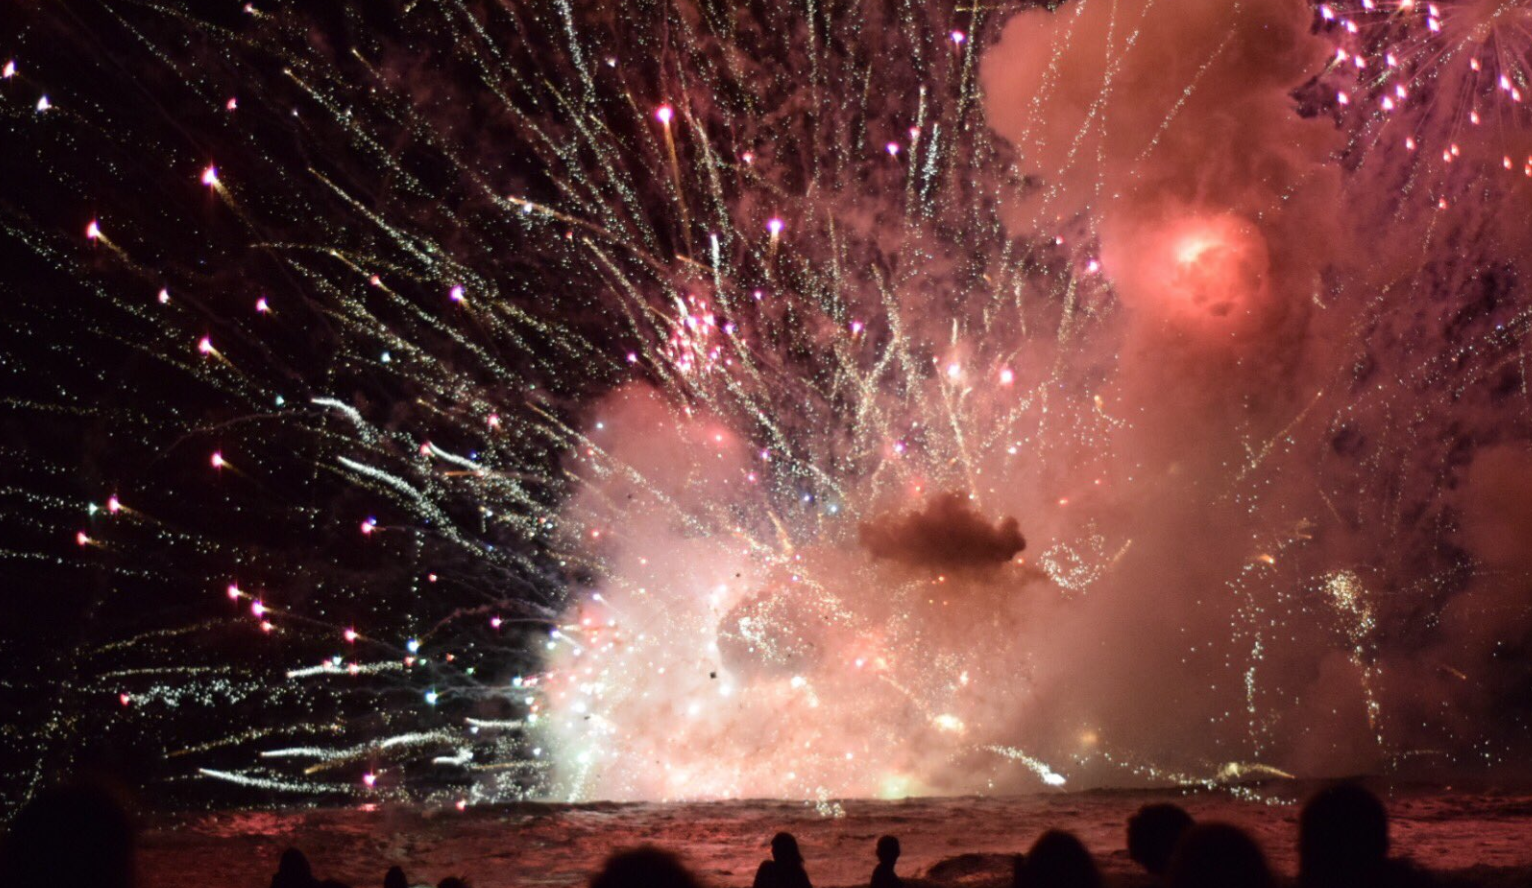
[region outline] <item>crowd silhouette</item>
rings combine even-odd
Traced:
[[[109,791],[86,787],[67,787],[43,791],[17,814],[0,849],[0,886],[23,888],[135,888],[134,830],[125,808]],[[1408,861],[1391,856],[1387,810],[1377,796],[1359,784],[1347,782],[1323,788],[1309,799],[1299,815],[1297,888],[1424,888],[1436,883],[1431,874]],[[1198,823],[1178,805],[1159,803],[1142,806],[1126,823],[1127,856],[1143,870],[1137,885],[1171,888],[1274,888],[1285,881],[1274,874],[1260,845],[1246,832],[1228,823]],[[1094,857],[1078,837],[1064,830],[1048,829],[1013,860],[1011,888],[1100,888],[1105,882]],[[703,888],[704,883],[673,853],[650,845],[612,853],[589,881],[590,888]],[[752,888],[812,888],[805,860],[794,835],[780,831],[769,841],[770,857],[759,864]],[[281,854],[269,888],[348,888],[343,882],[317,879],[306,855],[289,847]],[[907,883],[894,871],[902,850],[899,838],[887,834],[876,841],[870,888],[902,888]],[[383,876],[383,888],[420,888],[396,865]],[[451,875],[437,881],[436,888],[471,888],[465,880]],[[930,884],[912,879],[910,886]]]

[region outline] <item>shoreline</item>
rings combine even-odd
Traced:
[[[140,860],[146,883],[169,888],[207,884],[206,873],[221,873],[223,885],[264,885],[284,847],[297,846],[310,856],[317,874],[360,886],[377,884],[389,865],[403,865],[411,878],[433,883],[448,875],[466,876],[476,888],[522,885],[581,885],[613,849],[651,842],[680,853],[710,886],[747,886],[772,834],[781,829],[797,834],[816,886],[864,885],[872,866],[872,846],[879,834],[899,835],[905,849],[900,872],[931,885],[984,886],[1009,883],[1009,855],[1023,849],[1046,827],[1069,829],[1081,837],[1113,886],[1141,884],[1123,845],[1126,819],[1141,803],[1169,800],[1182,805],[1198,819],[1232,822],[1253,834],[1279,873],[1294,874],[1297,803],[1314,784],[1282,782],[1289,803],[1241,801],[1225,791],[1193,789],[1081,791],[1005,797],[963,797],[841,801],[842,816],[824,816],[810,803],[776,800],[680,802],[511,803],[458,810],[393,802],[372,809],[325,807],[250,809],[151,815],[143,835]],[[1455,885],[1525,885],[1532,869],[1532,791],[1412,785],[1375,787],[1390,808],[1393,848]]]

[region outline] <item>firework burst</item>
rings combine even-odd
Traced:
[[[131,740],[168,784],[392,799],[782,796],[806,798],[1004,790],[1382,766],[1420,743],[1479,744],[1488,724],[1452,675],[1489,675],[1483,634],[1419,628],[1473,599],[1480,573],[1452,516],[1475,509],[1436,483],[1461,471],[1464,427],[1499,442],[1525,431],[1514,397],[1528,317],[1506,270],[1524,258],[1508,235],[1496,256],[1432,261],[1515,192],[1497,191],[1460,215],[1446,198],[1491,178],[1421,181],[1416,149],[1455,163],[1478,126],[1493,153],[1526,138],[1526,3],[1189,5],[1179,12],[1077,1],[1001,9],[920,4],[343,4],[328,12],[251,5],[222,17],[174,6],[30,11],[0,83],[6,126],[18,145],[0,227],[31,274],[7,329],[35,334],[6,366],[57,368],[10,402],[70,445],[16,449],[14,557],[40,561],[62,539],[61,576],[97,578],[79,631],[60,633],[34,738],[30,778],[89,759],[93,731]],[[1421,689],[1449,714],[1420,719],[1399,688]],[[1394,238],[1355,260],[1370,225]]]

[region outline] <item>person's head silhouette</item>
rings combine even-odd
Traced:
[[[1152,875],[1162,876],[1166,873],[1177,842],[1193,825],[1193,819],[1183,808],[1170,803],[1156,803],[1142,806],[1130,818],[1127,825],[1127,845],[1129,856]]]
[[[0,881],[7,885],[59,888],[130,888],[134,883],[134,831],[128,814],[107,791],[86,787],[68,787],[47,790],[39,794],[20,810],[12,822],[0,856]]]
[[[305,855],[297,848],[289,847],[282,854],[279,860],[277,871],[271,882],[272,888],[305,888],[315,883],[310,863]]]
[[[1089,852],[1076,836],[1061,830],[1048,830],[1037,839],[1025,856],[1017,858],[1015,866],[1014,881],[1017,888],[1099,888],[1101,881],[1099,873]]]
[[[1389,848],[1387,812],[1380,800],[1368,790],[1354,783],[1340,783],[1317,792],[1304,806],[1299,819],[1299,881],[1305,885],[1335,885],[1353,882],[1382,867],[1387,857]]]
[[[408,882],[405,874],[401,867],[397,866],[393,866],[386,873],[383,882],[383,888],[408,888]]]
[[[797,866],[802,866],[803,860],[796,839],[792,834],[785,832],[778,832],[771,841],[771,850],[773,859],[778,863]]]
[[[898,838],[890,835],[884,835],[878,841],[876,847],[876,856],[879,861],[892,866],[902,853]]]
[[[1173,888],[1270,888],[1274,883],[1264,854],[1254,840],[1241,830],[1228,824],[1213,823],[1193,826],[1181,838],[1174,852],[1169,869],[1169,885]]]
[[[675,855],[651,846],[643,847],[619,852],[607,858],[601,871],[591,879],[590,888],[700,888],[700,884]]]

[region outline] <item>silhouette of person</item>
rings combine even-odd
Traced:
[[[1129,819],[1127,825],[1127,846],[1129,857],[1150,874],[1162,879],[1166,874],[1177,843],[1194,824],[1192,817],[1182,807],[1169,803],[1156,803],[1143,805]]]
[[[464,879],[459,877],[449,876],[439,881],[437,888],[470,888],[469,883]]]
[[[903,882],[894,871],[895,865],[901,853],[900,843],[897,837],[885,835],[878,840],[876,847],[876,856],[879,861],[872,874],[870,884],[871,888],[902,888]]]
[[[1025,855],[1017,857],[1014,865],[1013,882],[1014,888],[1100,888],[1102,882],[1092,856],[1077,837],[1065,831],[1050,828],[1040,836]]]
[[[0,884],[25,888],[132,888],[135,882],[134,832],[130,817],[109,793],[100,789],[82,786],[50,789],[39,793],[15,815],[0,854]]]
[[[310,862],[300,849],[289,847],[281,854],[277,871],[271,879],[270,888],[314,888],[319,883],[313,876]]]
[[[700,883],[675,855],[652,846],[644,846],[619,852],[607,858],[601,871],[590,880],[590,888],[701,888]]]
[[[1430,876],[1407,862],[1389,859],[1388,815],[1383,803],[1370,791],[1356,783],[1344,782],[1325,788],[1310,798],[1299,815],[1299,883],[1302,888],[1335,888],[1357,884],[1404,886],[1432,884]]]
[[[393,866],[386,873],[383,882],[383,888],[409,888],[409,884],[405,874],[401,867],[397,866]]]
[[[1173,888],[1272,888],[1274,881],[1263,851],[1245,832],[1229,824],[1209,823],[1194,826],[1185,833],[1176,848],[1170,864],[1168,884]]]
[[[757,871],[752,888],[812,888],[795,837],[789,833],[779,832],[771,840],[772,859],[763,861]]]
[[[1341,783],[1323,789],[1309,799],[1299,815],[1299,882],[1305,886],[1339,886],[1353,883],[1375,875],[1387,857],[1389,845],[1386,810],[1380,800],[1365,788],[1353,783]]]

